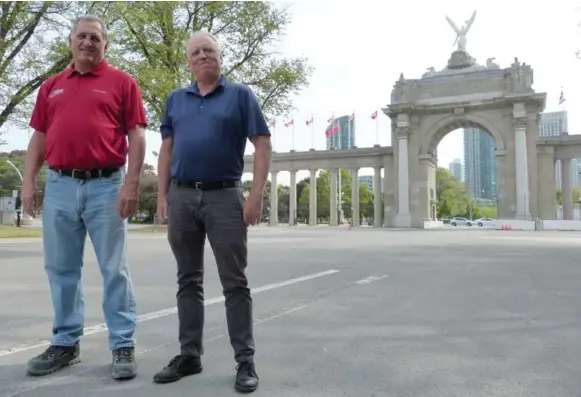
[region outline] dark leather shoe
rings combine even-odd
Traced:
[[[253,362],[244,362],[239,364],[236,368],[237,372],[235,385],[235,389],[240,392],[248,393],[253,392],[257,389],[259,379],[255,369],[255,366]]]
[[[170,360],[169,364],[156,374],[154,376],[153,381],[156,383],[163,384],[177,381],[186,376],[197,374],[202,372],[202,366],[200,358],[178,355]]]

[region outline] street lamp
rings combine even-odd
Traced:
[[[14,163],[9,160],[6,160],[6,161],[18,174],[21,181],[22,183],[23,181],[23,177],[20,171],[15,165]]]

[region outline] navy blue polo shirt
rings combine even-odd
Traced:
[[[173,91],[168,97],[160,128],[162,139],[173,137],[171,172],[172,178],[187,181],[239,181],[242,177],[244,165],[243,160],[247,139],[257,135],[270,136],[268,125],[255,95],[249,87],[243,84],[229,83],[226,78],[222,77],[216,89],[205,96],[201,96],[196,83]]]

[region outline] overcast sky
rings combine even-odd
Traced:
[[[500,1],[441,0],[434,2],[422,0],[400,1],[373,2],[359,1],[329,2],[315,1],[279,2],[290,6],[293,21],[280,45],[280,51],[289,56],[306,55],[315,69],[308,88],[295,98],[295,150],[308,150],[311,143],[311,129],[304,124],[313,114],[315,121],[315,142],[318,149],[325,149],[324,123],[333,113],[337,116],[355,111],[357,147],[367,147],[375,144],[376,124],[370,117],[375,110],[388,104],[393,84],[402,71],[406,78],[420,78],[429,66],[438,69],[444,68],[453,48],[455,35],[444,16],[449,15],[459,26],[477,9],[477,17],[467,37],[467,50],[483,65],[488,57],[494,57],[502,68],[510,66],[515,56],[534,67],[534,90],[547,93],[547,111],[559,110],[558,97],[563,86],[569,113],[569,129],[571,134],[577,134],[581,121],[580,113],[571,111],[581,103],[581,60],[576,60],[575,53],[581,45],[581,30],[577,25],[581,15],[576,9],[581,3],[569,0],[530,2],[522,0]],[[445,167],[455,158],[462,158],[462,133],[456,130],[444,138],[438,148],[439,165]],[[275,150],[288,151],[291,147],[291,129],[283,127],[284,119],[278,119],[275,134]],[[10,130],[3,138],[9,141],[8,149],[19,149],[27,147],[28,131]],[[381,145],[391,145],[389,119],[380,113],[378,125]],[[149,147],[146,161],[153,164],[155,160],[150,152],[159,148],[160,141],[158,133],[152,130],[148,135]],[[279,183],[288,184],[288,172],[279,175]],[[361,174],[371,174],[372,170],[362,170]],[[307,170],[298,177],[309,175]],[[253,152],[248,144],[247,153]]]

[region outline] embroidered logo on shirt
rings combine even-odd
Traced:
[[[55,89],[57,90],[53,90],[49,95],[49,99],[61,94],[64,92],[64,89]]]

